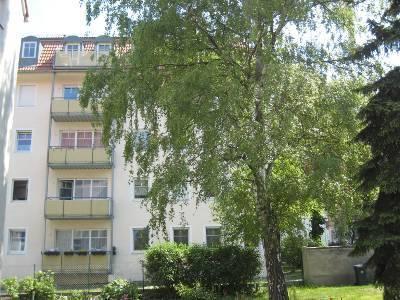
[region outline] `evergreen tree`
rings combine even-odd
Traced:
[[[358,223],[358,237],[354,254],[359,254],[374,250],[372,257],[369,261],[369,265],[375,267],[375,283],[384,286],[384,299],[400,299],[400,165],[400,67],[395,67],[379,80],[365,87],[363,91],[368,94],[373,93],[366,107],[360,112],[360,116],[365,123],[365,128],[358,134],[358,140],[368,144],[371,148],[372,157],[364,166],[360,173],[361,187],[367,191],[378,190],[378,197],[370,209],[370,215]],[[398,50],[400,38],[400,1],[392,0],[379,23],[375,21],[369,21],[370,28],[375,38],[355,53],[354,59],[368,58],[377,53],[386,52],[390,50]]]

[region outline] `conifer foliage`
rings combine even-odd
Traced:
[[[372,157],[364,166],[360,173],[361,185],[366,191],[379,190],[377,199],[370,209],[370,215],[359,222],[358,233],[359,237],[356,243],[355,253],[365,253],[371,249],[375,252],[368,263],[375,268],[375,283],[384,286],[384,299],[400,299],[400,160],[400,67],[395,67],[379,80],[365,87],[362,91],[373,94],[366,107],[359,113],[365,124],[365,128],[358,134],[358,140],[368,144],[371,148]],[[380,23],[369,21],[370,29],[376,38],[357,51],[355,58],[367,58],[379,52],[398,51],[400,36],[400,1],[393,0],[383,15]]]

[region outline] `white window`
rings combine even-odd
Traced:
[[[77,230],[73,232],[73,250],[78,251],[82,250],[86,250],[86,251],[90,250],[90,231],[88,230]]]
[[[76,200],[93,198],[96,199],[102,199],[107,198],[108,190],[108,183],[107,179],[68,179],[64,180],[59,180],[59,194],[60,200],[67,200],[78,199]]]
[[[149,246],[149,232],[148,228],[144,227],[145,228],[135,228],[132,230],[133,238],[133,245],[132,249],[135,251],[141,251],[146,250]]]
[[[86,198],[90,198],[91,196],[91,180],[75,180],[75,198],[79,199]]]
[[[61,131],[60,134],[61,139],[60,143],[61,147],[72,148],[76,147],[79,148],[104,147],[102,141],[102,131]]]
[[[80,50],[80,44],[78,43],[72,43],[70,44],[66,44],[65,49],[65,51],[69,54],[73,55],[79,52]]]
[[[107,239],[108,235],[107,230],[103,229],[99,229],[97,230],[56,230],[56,239],[55,248],[62,251],[74,250],[75,251],[105,250],[107,250]]]
[[[105,230],[93,230],[91,231],[90,248],[92,250],[107,250],[107,231]]]
[[[27,200],[28,198],[28,180],[13,180],[13,195],[12,199],[15,201],[23,200]]]
[[[24,152],[31,151],[32,137],[32,131],[17,131],[17,145],[16,150],[19,152]]]
[[[148,179],[140,178],[142,179],[134,179],[134,198],[137,199],[143,199],[147,197],[148,191]]]
[[[18,97],[18,102],[17,106],[22,107],[26,107],[33,106],[35,105],[36,91],[36,86],[34,85],[21,85],[19,86]]]
[[[209,247],[213,247],[217,246],[221,244],[221,228],[219,227],[206,227],[206,245]]]
[[[173,228],[173,241],[176,243],[188,245],[189,243],[189,228]]]
[[[9,237],[8,252],[11,254],[20,254],[25,252],[26,246],[26,233],[25,229],[10,229],[9,232]]]
[[[101,43],[97,45],[97,52],[100,54],[108,54],[111,50],[111,44],[109,43]]]
[[[56,241],[55,248],[61,251],[67,251],[72,250],[72,230],[56,230]]]
[[[22,58],[34,58],[36,57],[36,53],[37,43],[35,42],[23,42],[23,45]]]

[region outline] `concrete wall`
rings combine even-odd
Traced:
[[[303,264],[304,280],[306,284],[325,285],[351,285],[355,283],[355,277],[353,265],[365,263],[370,257],[372,253],[362,256],[353,257],[348,255],[352,252],[353,248],[343,247],[304,247],[302,252]]]

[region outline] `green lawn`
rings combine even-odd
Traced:
[[[289,291],[290,299],[298,300],[315,299],[321,300],[324,299],[330,299],[334,300],[339,299],[348,300],[352,299],[363,300],[382,300],[382,290],[378,289],[373,286],[369,285],[370,286],[356,286],[334,287],[292,287]]]
[[[382,300],[382,290],[378,289],[371,285],[366,286],[355,286],[333,287],[311,287],[307,286],[303,287],[289,287],[289,295],[291,300],[359,300]],[[267,299],[267,295],[264,291],[256,296],[251,297],[229,298],[224,298],[224,300],[238,299],[243,300],[255,300]]]

